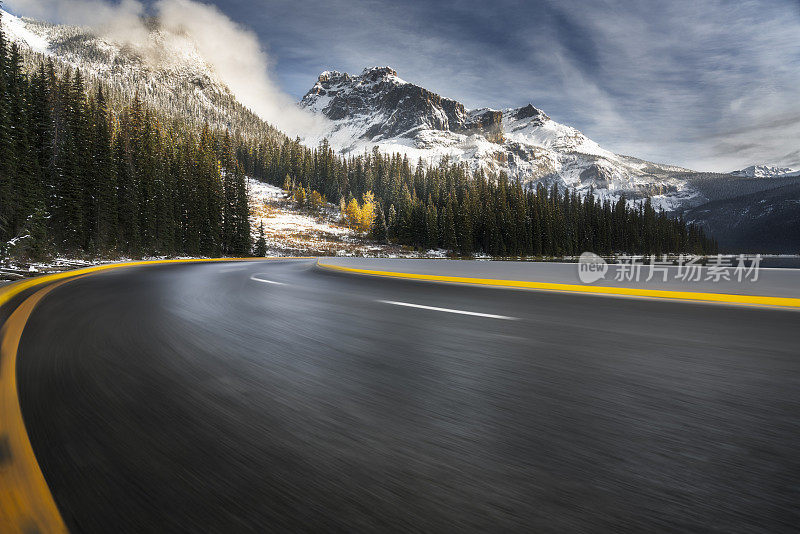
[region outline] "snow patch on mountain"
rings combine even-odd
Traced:
[[[30,30],[25,22],[21,19],[1,9],[0,14],[2,17],[3,27],[11,41],[14,41],[25,45],[34,52],[44,54],[48,53],[50,44],[47,38]]]

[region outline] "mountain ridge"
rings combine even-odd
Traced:
[[[740,170],[732,171],[730,174],[734,176],[753,178],[770,178],[777,177],[800,176],[800,171],[785,167],[780,167],[768,165],[752,165]]]

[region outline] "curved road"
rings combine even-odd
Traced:
[[[50,292],[29,318],[17,356],[20,402],[33,449],[64,519],[72,532],[405,531],[667,531],[788,532],[800,524],[800,453],[800,314],[791,311],[469,287],[321,272],[311,260],[262,262],[186,264],[119,269],[74,280]]]

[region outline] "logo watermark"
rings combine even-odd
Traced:
[[[760,265],[762,260],[761,255],[719,255],[713,256],[680,255],[676,257],[661,256],[625,255],[615,257],[613,280],[619,282],[665,282],[672,280],[690,283],[703,282],[718,283],[724,281],[746,282],[751,283],[758,281]],[[581,282],[589,284],[605,278],[611,268],[606,260],[594,253],[585,252],[579,257],[578,268],[578,276]]]
[[[605,278],[609,268],[608,264],[603,258],[592,252],[585,252],[581,254],[578,262],[579,270],[578,274],[580,281],[586,284],[590,284],[598,280]]]

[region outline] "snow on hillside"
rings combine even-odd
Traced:
[[[268,256],[325,255],[384,255],[389,248],[372,243],[362,235],[344,225],[341,215],[336,207],[330,204],[318,213],[305,209],[298,208],[282,189],[253,179],[248,179],[248,188],[251,210],[251,231],[254,243],[258,239],[260,225],[263,221]]]
[[[258,238],[260,225],[263,221],[268,256],[359,256],[382,257],[427,258],[439,258],[447,256],[445,250],[416,251],[396,245],[380,245],[346,226],[337,206],[328,203],[320,212],[314,212],[308,209],[298,207],[282,189],[248,177],[248,188],[251,212],[251,231],[254,244]]]
[[[267,248],[267,256],[334,254],[337,245],[355,241],[356,237],[355,232],[338,223],[336,216],[324,214],[319,215],[301,211],[293,208],[292,202],[284,191],[277,187],[252,179],[248,179],[248,187],[251,209],[251,231],[254,242],[258,238],[260,226],[263,222]]]
[[[32,52],[45,54],[48,53],[50,44],[47,38],[43,35],[31,31],[23,20],[1,9],[0,14],[2,17],[4,31],[7,32],[7,38],[15,42],[28,46]]]

